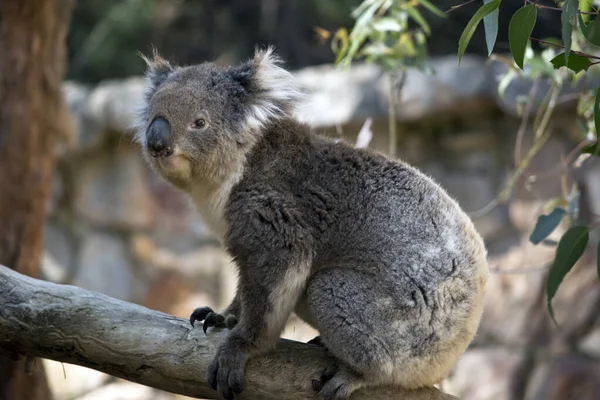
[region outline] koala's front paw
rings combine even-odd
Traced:
[[[209,327],[225,328],[232,329],[237,323],[237,318],[231,314],[226,317],[224,315],[214,312],[213,308],[207,307],[199,307],[194,310],[190,317],[190,322],[193,327],[196,320],[197,321],[204,321],[203,326],[203,330],[205,334]]]
[[[242,393],[244,386],[244,369],[248,355],[247,346],[244,346],[240,340],[235,338],[228,338],[219,348],[208,369],[207,376],[207,381],[212,388],[220,393],[225,400],[233,400],[235,394]]]

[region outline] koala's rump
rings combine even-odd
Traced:
[[[321,331],[335,339],[341,356],[350,348],[358,346],[363,356],[356,355],[349,363],[365,362],[365,370],[375,370],[408,386],[435,383],[426,381],[432,377],[441,379],[473,338],[481,316],[484,288],[488,273],[485,249],[469,218],[441,187],[417,171],[404,165],[391,163],[391,167],[383,169],[384,174],[340,178],[337,184],[355,181],[365,189],[352,196],[337,197],[340,208],[317,258],[316,272],[308,284],[305,298],[301,302],[310,313],[307,317]],[[413,369],[412,381],[397,371]],[[365,351],[373,352],[378,356],[371,360],[365,359]],[[316,304],[329,304],[327,311]],[[341,192],[352,190],[335,188]]]

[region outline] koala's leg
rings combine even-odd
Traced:
[[[431,333],[427,330],[430,320],[425,311],[410,306],[411,292],[406,293],[396,284],[371,273],[363,272],[358,268],[333,268],[320,271],[313,275],[307,284],[307,302],[310,313],[320,334],[320,339],[333,359],[330,368],[324,372],[321,380],[313,383],[313,387],[327,399],[344,400],[349,398],[352,392],[363,386],[384,384],[425,383],[421,378],[437,372],[436,366],[440,360],[435,353],[435,335],[428,337]]]
[[[241,306],[238,294],[236,294],[231,304],[221,313],[217,313],[210,307],[205,306],[196,308],[192,313],[190,317],[190,322],[193,327],[195,322],[196,321],[203,321],[203,330],[206,334],[207,329],[210,327],[224,328],[233,329],[237,323],[239,314],[240,316]]]

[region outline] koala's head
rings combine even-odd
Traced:
[[[155,53],[152,59],[146,59],[148,87],[137,125],[136,139],[142,146],[145,157],[158,172],[175,185],[187,189],[193,181],[217,181],[256,141],[264,127],[274,119],[289,116],[301,95],[290,73],[279,66],[280,61],[270,47],[263,51],[257,51],[253,59],[235,66],[225,67],[212,63],[181,67],[173,66]]]

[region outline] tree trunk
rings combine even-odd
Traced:
[[[62,99],[62,84],[65,68],[65,44],[73,0],[0,0],[0,263],[32,277],[39,277],[39,261],[43,243],[43,231],[52,178],[55,138],[70,129],[68,111]],[[31,367],[31,374],[26,373],[24,360],[16,360],[0,354],[0,400],[30,399],[34,400],[51,398],[42,365],[38,362]]]

